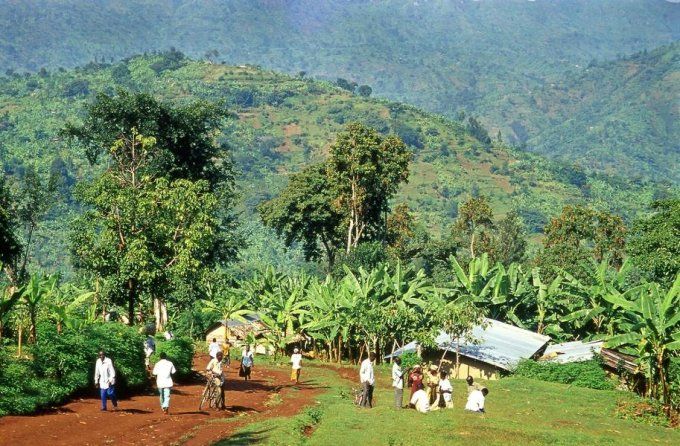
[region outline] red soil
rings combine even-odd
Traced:
[[[97,392],[94,388],[92,397],[78,399],[59,407],[32,416],[8,416],[0,419],[0,445],[32,445],[38,442],[56,446],[65,445],[166,445],[171,444],[194,445],[206,445],[230,436],[237,429],[247,424],[267,418],[293,415],[312,402],[319,389],[303,384],[294,387],[289,381],[289,373],[256,365],[252,372],[252,380],[247,382],[237,376],[238,363],[232,363],[228,376],[226,395],[227,411],[198,410],[199,398],[205,384],[197,380],[186,384],[176,384],[171,395],[170,414],[165,416],[160,409],[158,395],[149,393],[135,395],[119,401],[118,410],[113,412],[109,403],[109,412],[100,412]],[[201,370],[209,360],[205,355],[194,359],[194,369]],[[267,408],[266,404],[275,393],[279,393],[282,403]],[[240,415],[238,420],[227,423],[219,423],[220,419],[232,418]]]

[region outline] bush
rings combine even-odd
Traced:
[[[33,348],[34,360],[13,358],[0,349],[0,416],[8,414],[24,414],[33,412],[39,408],[62,403],[75,392],[93,388],[94,366],[98,351],[104,349],[113,360],[117,375],[117,387],[122,389],[141,386],[147,382],[144,362],[143,345],[144,337],[137,333],[135,329],[118,323],[97,323],[86,327],[77,332],[65,329],[60,335],[52,324],[38,324],[38,342]]]
[[[194,346],[192,340],[187,337],[177,337],[169,341],[156,339],[156,351],[151,358],[152,363],[158,362],[159,358],[160,352],[165,352],[169,360],[174,364],[177,371],[175,376],[178,378],[185,378],[191,375],[192,371],[192,364],[194,352]]]
[[[595,360],[585,361],[566,364],[561,364],[550,362],[538,362],[531,360],[524,360],[519,363],[514,372],[515,376],[530,378],[539,380],[573,385],[575,386],[601,390],[609,390],[615,387],[614,383],[607,376],[599,361]]]

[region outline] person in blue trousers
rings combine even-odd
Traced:
[[[107,399],[111,399],[114,409],[118,407],[115,391],[115,370],[112,362],[110,358],[106,357],[104,351],[100,351],[96,362],[94,379],[95,385],[100,390],[101,404],[101,411],[107,411]]]

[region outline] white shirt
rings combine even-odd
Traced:
[[[424,413],[428,412],[430,409],[429,399],[426,392],[421,389],[414,393],[410,401],[410,404],[414,405],[416,410],[419,412]]]
[[[297,370],[297,369],[301,369],[301,365],[302,355],[299,353],[293,353],[291,357],[292,369]]]
[[[213,358],[215,358],[217,353],[221,351],[221,348],[217,342],[211,342],[209,346],[209,355]]]
[[[156,383],[158,388],[168,388],[173,386],[173,383],[171,375],[177,372],[176,371],[174,364],[166,359],[162,359],[155,364],[152,374],[156,377]]]
[[[445,402],[450,402],[452,399],[452,393],[448,393],[453,391],[452,385],[448,379],[442,379],[439,383],[439,389],[443,397]],[[442,393],[445,392],[446,390],[446,393]]]
[[[473,411],[477,412],[484,409],[485,398],[481,391],[482,390],[474,390],[469,394],[465,408],[465,410]]]
[[[95,374],[94,378],[95,384],[98,384],[101,389],[107,389],[111,386],[115,385],[115,371],[111,360],[106,356],[102,362],[101,358],[97,358],[95,369]]]
[[[397,389],[403,389],[403,383],[402,370],[400,366],[398,364],[394,363],[392,369],[392,386],[396,388]]]
[[[241,362],[244,367],[252,367],[253,363],[253,354],[252,350],[247,351],[243,350],[242,355]]]
[[[360,373],[360,383],[368,382],[370,385],[374,385],[375,382],[373,369],[373,365],[369,357],[361,362]]]

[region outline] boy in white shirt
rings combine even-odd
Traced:
[[[376,358],[375,352],[371,352],[368,358],[362,361],[360,369],[360,380],[363,390],[361,402],[361,407],[368,407],[372,408],[372,400],[375,381],[373,367],[373,362]]]
[[[452,393],[453,389],[446,373],[443,370],[440,374],[440,379],[439,384],[438,391],[440,395],[440,407],[442,401],[445,408],[453,408]]]
[[[168,414],[169,409],[171,388],[173,387],[172,374],[177,373],[174,365],[171,361],[167,360],[167,356],[165,352],[160,352],[160,360],[155,365],[152,373],[156,378],[156,382],[160,398],[160,404],[164,414]]]
[[[96,362],[94,379],[95,385],[100,390],[101,406],[101,411],[107,411],[107,398],[111,399],[115,411],[117,407],[117,399],[115,391],[115,380],[116,374],[111,359],[107,357],[103,351],[100,351]]]
[[[480,390],[474,390],[469,394],[465,409],[469,411],[481,413],[485,413],[485,408],[484,410],[485,402],[485,398],[488,393],[488,388],[483,388]]]
[[[221,352],[221,348],[218,343],[216,338],[213,338],[213,340],[209,345],[209,353],[210,357],[214,359],[216,356],[217,352]]]
[[[291,381],[292,379],[298,385],[300,376],[302,356],[298,348],[294,348],[294,352],[291,356],[290,362],[292,363]]]
[[[392,387],[394,388],[395,402],[395,406],[397,409],[401,409],[403,404],[403,383],[404,385],[403,376],[404,374],[401,368],[401,359],[397,357],[393,359],[392,376]]]

